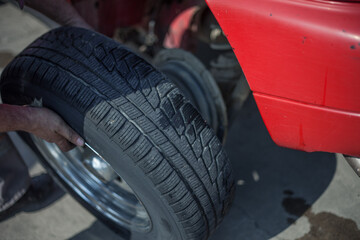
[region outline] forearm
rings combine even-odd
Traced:
[[[56,143],[62,151],[67,151],[71,149],[76,145],[80,146],[84,146],[84,140],[72,129],[64,122],[64,120],[54,112],[49,109],[41,107],[20,106],[4,104],[0,104],[0,132],[15,131],[25,131],[33,134],[49,142]]]
[[[91,28],[81,17],[75,9],[65,0],[25,0],[25,5],[26,5],[42,13],[48,17],[62,25],[82,27],[87,28]]]
[[[28,131],[30,126],[31,126],[31,111],[32,111],[31,107],[21,106],[12,105],[4,104],[0,104],[0,132],[15,131]]]

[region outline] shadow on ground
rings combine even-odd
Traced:
[[[99,240],[103,239],[112,240],[120,240],[123,238],[120,238],[117,234],[113,232],[105,226],[105,225],[98,221],[96,221],[87,229],[68,239],[69,240]]]
[[[0,222],[5,221],[8,219],[13,217],[18,214],[22,212],[28,212],[26,213],[34,212],[38,211],[47,207],[51,205],[57,201],[65,195],[65,193],[51,178],[48,174],[42,174],[32,178],[31,185],[23,197],[19,200],[11,207],[5,211],[0,213]]]
[[[326,153],[309,153],[278,147],[271,139],[262,120],[253,98],[249,98],[239,115],[236,123],[232,126],[226,147],[236,175],[237,187],[236,195],[232,209],[227,217],[211,239],[268,239],[275,236],[286,229],[310,207],[322,194],[326,190],[334,175],[336,167],[335,155]]]

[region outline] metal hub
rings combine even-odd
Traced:
[[[48,163],[60,178],[85,201],[95,209],[112,221],[130,230],[140,232],[148,232],[151,228],[151,220],[146,210],[131,188],[114,170],[102,156],[98,154],[95,150],[88,145],[84,147],[78,147],[66,153],[62,152],[56,145],[45,141],[34,136],[32,136],[34,142]]]
[[[84,165],[87,169],[88,170],[98,178],[104,182],[110,182],[116,179],[118,176],[116,173],[109,164],[92,150],[91,150],[89,146],[87,146],[82,154],[82,161]]]

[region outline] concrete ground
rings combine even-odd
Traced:
[[[331,240],[340,239],[360,239],[360,180],[347,164],[341,155],[322,153],[306,153],[278,147],[271,140],[261,119],[254,100],[250,98],[245,104],[230,132],[226,147],[234,168],[237,184],[237,191],[232,209],[221,225],[211,238],[212,240],[263,239],[285,240],[298,239],[327,239]],[[0,222],[0,240],[24,239],[29,240],[67,239],[80,240],[121,239],[91,215],[80,205],[67,194],[58,189],[43,203],[31,206]],[[0,8],[0,71],[16,54],[37,37],[48,30],[48,27],[25,12],[20,11],[10,4],[2,4]],[[13,134],[13,138],[29,165],[31,174],[35,175],[44,171],[37,162],[36,155]]]

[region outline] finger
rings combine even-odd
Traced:
[[[67,152],[73,149],[74,147],[75,149],[75,145],[71,143],[64,138],[61,138],[63,139],[57,142],[56,143],[56,144],[60,149],[62,152]]]
[[[59,125],[58,130],[57,128],[57,133],[62,136],[68,141],[73,144],[77,146],[84,146],[84,140],[71,128],[64,122],[62,121]]]

